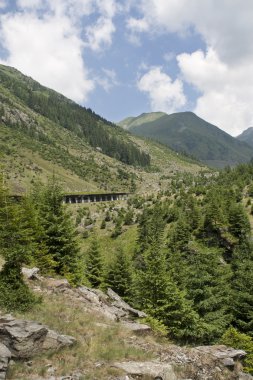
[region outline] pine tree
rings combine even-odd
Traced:
[[[19,310],[25,310],[31,307],[38,300],[33,294],[24,282],[21,270],[23,265],[30,262],[35,245],[33,231],[29,213],[26,212],[25,201],[17,203],[10,197],[6,189],[4,188],[2,179],[0,177],[0,249],[5,261],[4,265],[0,273],[0,307],[6,308],[8,310],[18,309]]]
[[[130,225],[134,223],[133,217],[134,219],[134,214],[132,209],[129,209],[125,216],[124,224],[126,225]]]
[[[245,210],[241,204],[237,204],[236,203],[232,204],[228,211],[229,230],[239,241],[240,242],[244,241],[248,238],[250,231],[250,224],[246,213]]]
[[[169,247],[172,251],[173,252],[179,251],[180,252],[187,252],[188,246],[188,244],[191,238],[190,228],[189,224],[186,219],[182,216],[181,216],[172,230],[169,235]]]
[[[72,284],[79,284],[82,280],[82,274],[83,270],[80,257],[80,251],[77,238],[77,234],[71,215],[67,212],[62,200],[62,189],[53,177],[40,193],[37,205],[39,213],[40,222],[43,230],[41,233],[41,241],[45,246],[50,257],[53,261],[54,271],[58,274],[67,278]]]
[[[132,269],[130,261],[128,257],[122,248],[118,248],[116,252],[115,262],[111,265],[106,277],[106,281],[107,285],[113,289],[116,293],[126,300],[128,300],[130,295],[132,283]]]
[[[212,248],[206,248],[193,242],[187,258],[187,264],[188,272],[186,276],[186,282],[187,296],[193,303],[193,307],[205,324],[205,339],[202,343],[208,343],[213,342],[222,335],[231,321],[231,291],[230,287],[231,273],[230,266],[222,260],[222,256],[218,249]]]
[[[245,241],[245,242],[236,248],[233,258],[232,262],[233,276],[232,280],[233,300],[232,308],[233,310],[233,323],[237,328],[243,332],[253,336],[253,280],[252,282],[253,274],[253,248],[250,242]]]
[[[143,255],[144,266],[143,270],[138,270],[135,279],[135,286],[137,289],[139,304],[148,314],[160,321],[167,326],[171,337],[178,339],[184,342],[189,342],[198,341],[202,333],[201,325],[197,313],[192,309],[191,302],[187,300],[184,293],[178,288],[173,280],[169,276],[167,272],[166,257],[165,251],[161,249],[160,242],[154,242],[150,247]]]
[[[91,285],[96,288],[100,287],[103,283],[104,282],[103,273],[103,262],[99,248],[98,242],[96,238],[94,236],[93,238],[90,247],[87,253],[86,264],[86,276]]]

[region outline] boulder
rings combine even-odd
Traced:
[[[148,315],[143,312],[133,308],[124,301],[123,301],[119,295],[112,290],[113,289],[108,288],[107,293],[111,301],[111,304],[117,308],[121,309],[129,314],[134,317],[139,318],[143,318],[148,317],[146,316]]]
[[[22,274],[29,280],[34,280],[39,278],[38,274],[40,270],[40,269],[35,267],[33,268],[27,268],[23,267],[22,270]]]
[[[8,367],[9,361],[11,357],[11,353],[10,351],[4,344],[0,343],[0,380],[5,380],[6,376],[6,372]]]
[[[153,361],[147,362],[134,362],[128,361],[130,362],[124,362],[114,363],[114,367],[118,368],[125,371],[127,375],[139,378],[148,377],[148,376],[153,379],[170,380],[177,380],[178,378],[175,373],[172,365],[166,363],[162,363]]]
[[[18,359],[27,359],[37,354],[45,352],[48,350],[57,350],[63,347],[67,347],[72,345],[76,342],[75,338],[68,336],[59,334],[51,330],[46,326],[36,322],[16,319],[9,315],[0,315],[0,380],[5,379],[5,376],[8,365],[11,358]]]
[[[237,380],[253,380],[253,376],[249,375],[251,374],[242,373],[242,371],[239,375],[239,379]]]
[[[152,332],[151,327],[145,324],[137,323],[138,322],[133,322],[123,321],[122,324],[123,326],[134,333],[138,335],[144,335],[149,334]]]

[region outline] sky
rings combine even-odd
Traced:
[[[12,66],[46,86],[54,89],[80,104],[93,109],[97,113],[111,121],[117,122],[128,116],[136,116],[145,112],[163,111],[169,114],[184,111],[191,111],[235,137],[248,127],[253,126],[253,0],[75,0],[0,0],[0,63]]]

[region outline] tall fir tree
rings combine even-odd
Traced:
[[[35,303],[37,299],[30,290],[23,279],[22,270],[22,265],[30,263],[33,252],[36,247],[33,232],[31,216],[27,207],[25,198],[22,202],[18,203],[11,198],[4,186],[2,178],[0,178],[0,249],[5,261],[4,265],[0,273],[0,306],[9,310],[25,310],[29,308]]]
[[[187,296],[193,303],[193,307],[204,323],[205,329],[205,334],[204,343],[214,342],[222,335],[232,319],[231,310],[231,303],[232,301],[230,283],[232,275],[230,265],[225,262],[222,257],[222,253],[216,248],[207,248],[197,243],[192,243],[187,258],[187,267],[186,282]]]
[[[132,284],[132,273],[133,269],[130,262],[129,258],[126,254],[122,248],[118,248],[115,257],[115,261],[111,264],[108,272],[106,278],[106,284],[110,287],[120,296],[127,301],[130,299],[131,290]]]
[[[143,254],[143,260],[144,264],[143,269],[137,270],[135,278],[135,288],[137,288],[137,298],[139,302],[139,306],[145,310],[150,315],[160,321],[167,326],[171,337],[181,340],[183,342],[191,342],[198,341],[202,334],[201,324],[197,314],[193,309],[190,301],[186,299],[185,295],[177,286],[173,279],[168,275],[165,250],[161,248],[161,243],[155,240]]]
[[[232,280],[233,302],[232,306],[233,312],[233,323],[239,330],[252,336],[253,338],[253,280],[252,282],[253,274],[253,247],[251,242],[246,241],[237,247],[234,253],[232,262],[233,276]]]
[[[41,240],[48,252],[49,256],[53,261],[53,268],[56,273],[67,278],[72,284],[76,285],[81,283],[83,276],[83,269],[80,254],[80,250],[77,237],[77,233],[70,213],[68,213],[62,201],[63,197],[62,190],[60,186],[54,177],[52,177],[46,186],[42,187],[39,198],[37,200],[37,206],[39,214],[40,223],[42,227],[41,236]]]
[[[102,258],[97,239],[93,236],[90,247],[87,253],[86,262],[86,277],[91,285],[96,288],[101,287],[104,282],[104,267]]]

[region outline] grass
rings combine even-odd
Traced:
[[[52,295],[44,297],[44,302],[32,311],[16,315],[17,317],[34,320],[40,322],[61,333],[74,336],[78,341],[72,348],[64,349],[58,352],[49,352],[44,355],[38,356],[32,359],[33,363],[31,367],[22,362],[18,362],[10,367],[8,374],[7,379],[18,380],[27,380],[39,376],[45,376],[48,370],[51,366],[55,368],[54,376],[64,376],[69,375],[75,371],[85,374],[85,379],[108,379],[112,374],[119,375],[120,371],[113,368],[113,363],[116,361],[130,360],[143,361],[152,359],[153,354],[140,348],[129,345],[127,342],[131,335],[129,331],[123,328],[117,323],[109,322],[103,318],[96,315],[85,312],[80,304],[73,304],[73,300],[66,299],[61,295]]]

